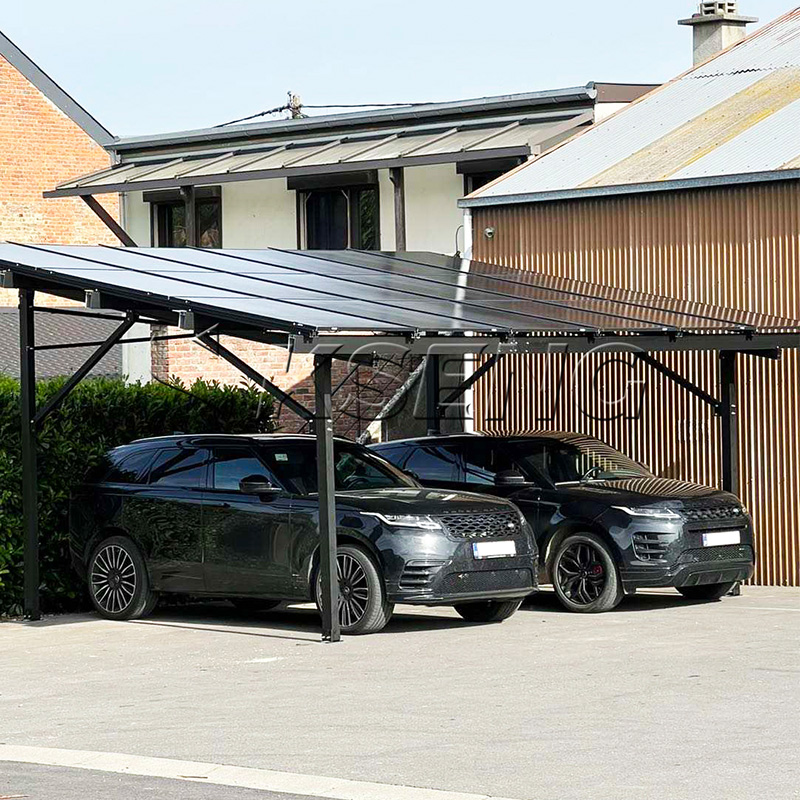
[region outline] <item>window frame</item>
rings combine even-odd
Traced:
[[[298,242],[298,249],[305,250],[312,249],[309,244],[310,240],[308,204],[313,194],[332,194],[340,191],[346,197],[347,219],[346,223],[347,233],[347,245],[344,249],[365,249],[378,252],[381,248],[381,203],[379,186],[374,183],[357,183],[303,188],[297,190],[297,200],[298,222],[297,228]],[[360,200],[362,192],[372,191],[375,197],[374,248],[365,248],[361,246],[361,233]]]
[[[186,203],[179,189],[173,190],[161,190],[143,193],[143,202],[150,204],[150,242],[152,247],[173,247],[177,245],[166,243],[165,230],[166,222],[165,217],[168,210],[181,207],[186,208]],[[216,186],[210,187],[199,187],[195,189],[195,226],[199,236],[199,220],[200,210],[202,206],[216,205],[217,227],[219,234],[218,248],[223,247],[223,211],[221,187]]]

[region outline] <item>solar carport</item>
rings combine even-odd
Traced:
[[[226,360],[297,413],[313,423],[317,436],[323,640],[340,639],[337,606],[331,366],[333,358],[368,362],[398,350],[426,356],[426,408],[429,430],[436,433],[444,410],[509,353],[630,352],[713,407],[721,417],[723,485],[734,493],[738,489],[735,360],[738,354],[777,358],[782,348],[800,347],[800,322],[567,280],[438,254],[347,251],[228,250],[46,246],[0,244],[3,288],[19,289],[25,593],[25,612],[30,619],[39,619],[39,591],[36,444],[38,426],[113,346],[138,340],[123,337],[136,322],[168,324],[185,330],[175,336],[190,337]],[[34,312],[69,313],[68,309],[35,308],[35,290],[82,302],[96,317],[119,316],[119,324],[57,394],[46,406],[36,409]],[[218,342],[222,334],[315,355],[315,410],[307,409]],[[720,397],[709,395],[651,355],[670,350],[711,350],[720,352]],[[481,365],[443,398],[438,386],[439,358],[470,354],[482,355]]]

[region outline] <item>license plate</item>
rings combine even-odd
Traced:
[[[722,531],[706,533],[702,534],[702,543],[704,547],[723,546],[725,545],[740,544],[741,540],[741,533],[737,530],[731,531]]]
[[[473,555],[475,559],[482,559],[512,557],[516,555],[516,545],[514,541],[485,541],[483,542],[474,542],[472,546],[473,550]]]

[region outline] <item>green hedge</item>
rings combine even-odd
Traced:
[[[268,432],[273,429],[271,398],[254,388],[233,387],[199,381],[187,389],[179,382],[126,385],[121,379],[98,379],[86,380],[71,393],[61,407],[46,420],[40,432],[38,453],[41,586],[42,609],[49,612],[73,611],[87,607],[88,600],[82,582],[71,567],[68,551],[68,503],[71,490],[109,448],[143,437],[178,432],[192,433],[215,432],[225,433]],[[19,382],[0,375],[0,615],[22,613],[23,561],[19,400]],[[63,385],[64,379],[41,380],[37,386],[37,403],[40,408]]]

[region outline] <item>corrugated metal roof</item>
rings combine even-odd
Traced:
[[[565,129],[577,129],[593,120],[592,112],[578,110],[531,115],[515,119],[466,122],[458,125],[426,126],[424,131],[413,128],[378,133],[369,132],[348,136],[278,142],[266,147],[227,152],[219,151],[203,156],[165,156],[124,163],[59,185],[49,196],[83,195],[278,177],[307,175],[319,172],[352,172],[382,167],[457,162],[483,158],[509,156],[525,157],[532,152],[532,142],[558,141]]]
[[[466,207],[500,203],[542,200],[565,195],[578,196],[583,189],[637,185],[644,192],[651,183],[655,189],[670,181],[692,181],[788,169],[800,159],[800,66],[800,7],[759,30],[747,39],[635,102],[608,119],[469,196],[462,204]]]

